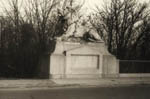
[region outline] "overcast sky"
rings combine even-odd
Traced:
[[[92,12],[95,8],[95,6],[99,6],[99,7],[103,5],[105,1],[106,2],[109,2],[111,0],[77,0],[81,5],[84,1],[85,2],[83,7],[83,11],[87,13]],[[4,6],[4,5],[7,6],[8,4],[7,5],[8,0],[0,0],[0,7]],[[140,2],[146,1],[146,2],[150,1],[150,0],[136,0]],[[22,0],[18,0],[20,1]],[[1,8],[0,10],[1,12]],[[3,1],[3,4],[2,3]]]
[[[78,0],[78,1],[80,4],[84,1],[85,1],[83,9],[83,12],[89,13],[95,11],[96,7],[95,9],[96,6],[101,7],[107,3],[111,2],[109,1],[111,0]],[[139,2],[149,2],[150,0],[136,0]]]

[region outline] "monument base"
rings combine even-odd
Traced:
[[[112,77],[118,77],[119,70],[118,67],[118,62],[115,57],[110,54],[107,50],[104,43],[103,42],[97,43],[90,43],[82,44],[78,43],[62,42],[58,42],[57,41],[55,50],[53,54],[51,54],[49,63],[50,69],[50,73],[49,71],[50,78],[93,78]]]
[[[70,74],[66,75],[54,74],[55,75],[50,75],[50,78],[53,79],[57,79],[70,78],[81,78],[85,79],[84,78],[89,79],[93,79],[96,78],[94,79],[102,78],[102,75],[100,74],[95,75],[93,74],[86,74],[82,75],[78,74]]]

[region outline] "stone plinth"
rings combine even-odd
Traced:
[[[90,43],[82,44],[78,43],[62,42],[58,42],[57,41],[56,46],[54,53],[50,56],[49,67],[50,65],[49,72],[50,78],[92,78],[111,77],[117,77],[118,75],[118,63],[115,57],[108,53],[104,43],[103,42],[97,43]]]

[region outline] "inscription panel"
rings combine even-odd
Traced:
[[[77,54],[73,54],[71,55],[71,59],[72,67],[71,65],[72,69],[86,69],[84,70],[89,69],[99,69],[99,56],[97,55],[83,55]]]

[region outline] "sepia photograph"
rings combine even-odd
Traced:
[[[149,99],[150,97],[150,22],[150,0],[0,0],[0,99]]]

